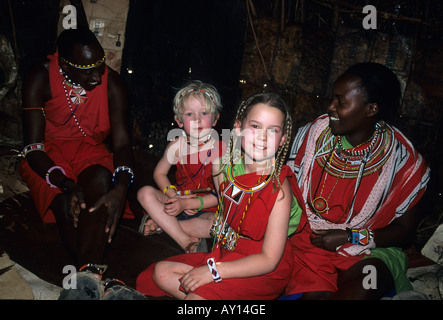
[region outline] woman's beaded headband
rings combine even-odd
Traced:
[[[102,59],[99,60],[93,64],[83,65],[76,64],[69,61],[62,57],[60,57],[61,60],[73,67],[79,69],[83,69],[83,70],[95,68],[99,68],[106,60],[106,55],[104,55]]]

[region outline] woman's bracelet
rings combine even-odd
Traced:
[[[57,169],[61,171],[65,176],[66,174],[63,168],[59,166],[56,165],[48,169],[48,171],[46,173],[46,181],[48,185],[52,188],[57,188],[57,186],[51,183],[49,177],[52,171]]]
[[[364,246],[368,245],[373,238],[373,232],[372,230],[367,228],[361,229],[354,229],[346,228],[346,229],[348,236],[348,242],[352,243],[353,244]]]
[[[207,260],[207,264],[212,277],[214,281],[214,282],[218,282],[222,281],[222,279],[218,271],[216,265],[215,260],[214,258],[210,258]]]
[[[117,174],[120,172],[126,172],[130,174],[131,176],[130,180],[128,184],[128,186],[132,184],[134,180],[134,174],[132,170],[132,169],[127,166],[120,166],[115,169],[115,170],[112,177],[112,180],[114,184],[117,184]]]

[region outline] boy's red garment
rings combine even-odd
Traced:
[[[178,191],[184,192],[185,191],[209,188],[214,191],[214,188],[212,172],[212,161],[220,157],[224,154],[225,150],[223,141],[220,140],[215,142],[213,147],[209,149],[200,151],[199,153],[188,155],[180,162],[176,164],[177,169],[175,175],[176,181],[175,185]],[[209,208],[205,208],[204,211],[210,211],[214,212],[217,210],[217,206]],[[201,196],[205,195],[205,193],[196,193],[196,195]]]

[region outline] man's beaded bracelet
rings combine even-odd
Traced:
[[[45,147],[43,143],[31,143],[33,144],[29,144],[23,148],[22,152],[22,156],[25,158],[26,158],[27,154],[33,151],[41,151],[46,152],[45,149]]]
[[[57,169],[61,171],[65,176],[66,174],[63,168],[59,166],[56,165],[48,169],[48,171],[46,173],[46,181],[48,185],[52,188],[57,188],[57,186],[51,183],[49,177],[52,171]]]
[[[112,177],[112,180],[114,184],[117,184],[117,174],[120,172],[126,172],[130,174],[131,176],[130,180],[128,184],[128,186],[132,184],[134,180],[134,174],[131,168],[127,166],[120,166],[115,169],[115,170]]]

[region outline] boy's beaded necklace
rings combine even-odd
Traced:
[[[213,129],[211,131],[203,141],[201,141],[198,139],[191,139],[190,136],[183,131],[184,133],[187,144],[191,146],[192,147],[200,147],[204,145],[210,141],[212,137]],[[193,140],[198,140],[198,142],[197,144],[193,144],[192,141]]]
[[[184,174],[182,177],[183,181],[183,183],[177,183],[177,186],[181,186],[194,181],[193,179],[198,175],[200,175],[200,180],[198,184],[199,185],[194,186],[194,189],[199,189],[201,185],[202,180],[204,176],[205,169],[212,154],[212,152],[215,148],[215,141],[212,137],[212,132],[211,130],[211,134],[209,134],[206,140],[200,145],[198,147],[202,146],[211,141],[212,142],[212,146],[208,149],[205,160],[202,162],[198,170],[194,173],[192,177],[191,178],[188,172],[187,173],[186,167],[183,160],[182,153],[185,154],[185,152],[181,152],[179,155],[180,161],[177,163],[181,165],[181,166],[183,170],[182,170]],[[188,141],[188,137],[184,131],[183,132],[183,133],[187,143],[190,144]],[[200,173],[201,169],[203,171]],[[200,151],[197,154],[199,155]]]

